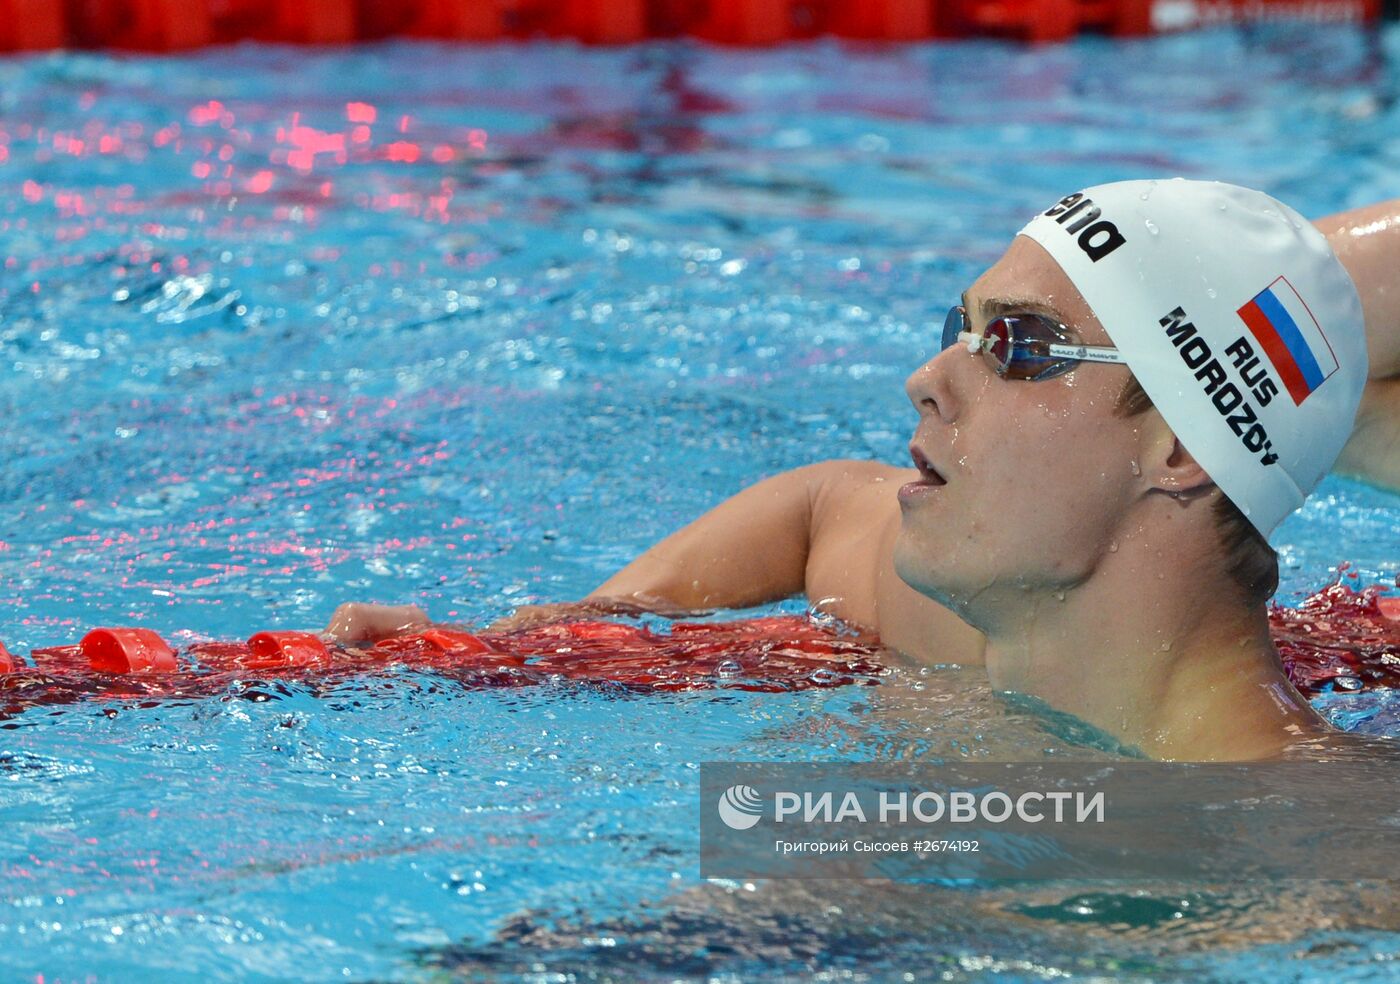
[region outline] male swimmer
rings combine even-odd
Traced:
[[[797,594],[917,660],[984,664],[993,687],[1039,697],[1154,757],[1191,760],[1264,758],[1329,728],[1288,682],[1270,638],[1265,603],[1278,585],[1277,558],[1266,537],[1334,465],[1373,481],[1400,487],[1400,200],[1331,217],[1314,226],[1267,195],[1222,183],[1175,180],[1104,184],[1067,197],[1033,219],[947,315],[940,353],[910,376],[905,388],[920,418],[910,446],[914,471],[871,462],[827,461],[760,481],[644,553],[580,603],[527,607],[498,627],[601,612],[747,607]],[[339,607],[326,632],[347,641],[407,631],[428,621],[418,608],[352,604]]]

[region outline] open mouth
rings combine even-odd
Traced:
[[[913,462],[920,474],[919,484],[934,486],[941,486],[946,484],[946,480],[933,466],[919,448],[911,445],[910,451]]]

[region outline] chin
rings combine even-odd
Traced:
[[[946,562],[940,570],[938,558],[940,554],[946,561],[947,553],[935,551],[912,542],[905,534],[901,533],[894,546],[893,557],[895,571],[904,582],[918,592],[950,608],[954,608],[953,600],[958,596],[955,587],[946,581]]]
[[[923,546],[901,534],[895,543],[893,556],[895,572],[910,587],[948,609],[973,628],[986,632],[984,621],[978,618],[979,607],[976,603],[979,598],[984,601],[996,591],[988,592],[988,588],[1001,582],[1001,578],[983,569],[981,573],[953,570],[951,552],[946,549],[936,550]]]

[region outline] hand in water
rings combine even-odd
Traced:
[[[633,599],[595,598],[582,601],[521,606],[511,615],[493,623],[485,630],[490,633],[509,632],[557,622],[596,619],[603,616],[618,616],[639,617],[645,614],[658,614],[671,619],[708,614],[705,610],[684,609],[660,598],[638,597]]]
[[[432,624],[425,612],[416,606],[408,605],[398,606],[364,603],[346,603],[338,606],[322,633],[338,642],[347,643],[367,641],[374,642],[413,631],[426,629]]]

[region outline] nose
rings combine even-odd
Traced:
[[[968,367],[962,364],[974,362],[978,357],[968,354],[965,346],[953,345],[925,363],[909,376],[905,385],[906,393],[920,416],[935,414],[945,423],[954,423],[961,408],[957,393],[958,387],[955,379],[960,370],[965,371]]]

